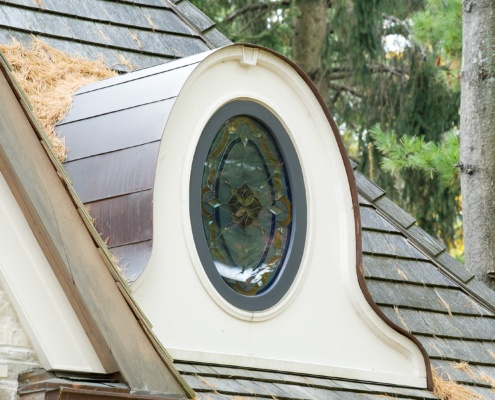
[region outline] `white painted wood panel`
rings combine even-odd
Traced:
[[[89,340],[33,234],[3,176],[0,173],[0,279],[7,292],[44,368],[50,370],[62,370],[101,373],[105,372]]]

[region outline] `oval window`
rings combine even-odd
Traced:
[[[195,242],[205,271],[216,289],[223,297],[237,307],[251,311],[259,311],[271,307],[282,298],[294,280],[303,253],[306,228],[306,201],[301,169],[292,143],[281,123],[272,113],[257,103],[246,101],[234,101],[222,107],[209,121],[200,138],[194,158],[190,189],[190,210]]]

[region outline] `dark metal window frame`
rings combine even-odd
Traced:
[[[301,166],[296,151],[290,138],[282,124],[275,115],[262,105],[252,101],[244,100],[235,100],[224,105],[210,118],[203,131],[197,145],[193,161],[190,183],[189,207],[192,231],[197,251],[205,271],[210,281],[216,290],[223,298],[234,306],[247,311],[261,311],[271,308],[283,298],[290,288],[296,276],[300,266],[305,245],[307,225],[307,210],[306,193]],[[218,272],[213,261],[204,232],[201,210],[201,204],[200,191],[204,166],[209,150],[214,139],[221,126],[231,117],[245,115],[257,120],[264,125],[273,136],[285,161],[289,183],[291,189],[293,209],[292,233],[288,247],[286,259],[276,279],[266,291],[254,296],[247,296],[239,294],[229,287]]]

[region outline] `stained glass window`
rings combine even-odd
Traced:
[[[266,310],[275,305],[287,294],[299,270],[306,241],[307,219],[306,192],[300,163],[292,141],[280,119],[264,106],[256,102],[247,100],[234,100],[225,104],[214,113],[206,124],[197,144],[192,166],[189,195],[189,208],[192,231],[197,252],[206,275],[218,294],[235,307],[249,311],[259,311]]]
[[[276,279],[286,259],[291,236],[293,214],[290,185],[284,160],[273,136],[263,124],[247,115],[240,115],[228,119],[219,129],[212,142],[207,155],[202,177],[201,190],[201,210],[204,232],[211,255],[218,273],[229,286],[238,293],[247,296],[254,296],[267,290]]]

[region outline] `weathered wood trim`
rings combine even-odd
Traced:
[[[68,193],[59,175],[61,168],[49,158],[41,141],[45,138],[31,112],[23,94],[11,76],[7,66],[0,60],[0,133],[0,169],[11,189],[44,253],[52,267],[105,368],[109,372],[120,371],[132,390],[193,397],[194,393],[184,381],[178,378],[174,366],[158,353],[150,337],[141,326],[116,284],[113,276],[97,250],[98,239],[92,236],[85,225],[75,205],[78,201]]]
[[[81,400],[85,399],[92,400],[115,400],[119,399],[136,400],[167,400],[172,399],[177,400],[179,396],[160,396],[131,393],[130,388],[122,384],[118,384],[119,378],[118,374],[105,375],[95,374],[77,374],[70,376],[61,375],[43,370],[36,370],[30,372],[24,373],[19,376],[19,388],[18,392],[20,400]]]

